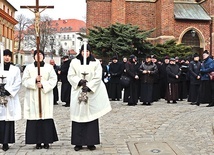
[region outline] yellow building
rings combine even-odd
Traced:
[[[6,0],[0,0],[0,42],[2,42],[4,46],[5,49],[11,49],[9,50],[14,51],[14,29],[15,25],[19,22],[14,18],[15,16],[15,11],[18,11]]]

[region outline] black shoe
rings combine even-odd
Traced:
[[[137,104],[126,104],[129,106],[135,106]]]
[[[5,151],[7,151],[9,148],[8,144],[3,144],[2,150]]]
[[[200,103],[196,102],[195,105],[200,106]]]
[[[148,101],[147,106],[151,106],[151,103],[149,102]]]
[[[64,104],[66,105],[61,105],[65,107],[70,107],[70,105]]]
[[[167,101],[167,103],[170,103],[170,101]]]
[[[144,101],[141,105],[147,105]]]
[[[78,151],[82,149],[82,146],[80,146],[76,145],[74,148],[75,151]]]
[[[95,150],[97,148],[93,145],[89,146],[86,147],[90,150]]]
[[[36,149],[42,149],[42,145],[40,144],[36,144]]]
[[[49,144],[44,144],[44,149],[49,149]]]
[[[205,107],[213,107],[214,105],[212,104],[210,104]]]
[[[173,103],[177,103],[174,99]]]

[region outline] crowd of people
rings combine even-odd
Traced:
[[[178,57],[172,58],[165,56],[163,61],[158,60],[155,55],[147,55],[143,61],[141,62],[138,61],[136,56],[132,55],[128,58],[124,57],[121,63],[117,57],[113,57],[111,61],[107,66],[102,63],[103,73],[103,81],[105,82],[109,97],[112,101],[119,100],[123,99],[123,102],[129,103],[126,105],[133,106],[138,104],[136,103],[141,103],[143,105],[150,105],[160,99],[165,99],[167,103],[174,104],[185,99],[192,105],[199,105],[203,103],[208,103],[207,107],[214,106],[214,89],[213,84],[214,82],[210,79],[209,75],[214,69],[214,62],[207,50],[203,51],[203,56],[202,60],[199,59],[199,55],[196,53],[191,57],[193,58],[183,59]],[[128,86],[123,86],[120,77],[126,75],[131,81]]]
[[[22,84],[25,88],[24,105],[23,110],[24,118],[26,121],[25,144],[35,144],[35,149],[49,149],[50,144],[59,140],[53,116],[53,108],[59,98],[57,87],[57,81],[61,80],[62,84],[61,101],[66,102],[65,107],[71,107],[70,112],[70,119],[72,124],[71,137],[71,144],[75,145],[74,150],[77,151],[82,150],[84,145],[90,150],[94,150],[96,149],[95,145],[100,144],[99,125],[99,118],[111,111],[111,106],[106,89],[101,77],[102,75],[102,68],[99,60],[93,57],[90,46],[87,45],[86,51],[84,52],[82,45],[79,55],[71,61],[68,56],[64,56],[62,65],[60,67],[55,64],[54,60],[51,60],[50,63],[44,63],[45,55],[43,51],[39,50],[35,50],[33,55],[34,61],[33,63],[26,66],[26,67],[21,78],[20,69],[11,62],[12,58],[12,52],[6,48],[3,53],[3,62],[1,62],[1,73],[5,78],[1,86],[0,93],[1,96],[7,103],[0,102],[0,144],[2,144],[2,150],[6,152],[9,148],[9,143],[15,143],[15,121],[21,119],[21,113],[22,111],[19,99],[18,93]],[[79,100],[81,94],[85,95],[87,100]]]
[[[57,86],[58,81],[62,81],[61,94],[61,101],[65,102],[65,107],[70,107],[71,131],[71,144],[75,145],[74,150],[79,152],[85,145],[90,150],[96,150],[95,145],[100,144],[99,129],[99,118],[111,111],[111,107],[110,100],[115,101],[123,100],[129,106],[134,106],[138,104],[149,106],[161,99],[165,99],[167,104],[175,104],[179,101],[186,99],[190,104],[199,106],[200,104],[207,103],[207,107],[214,107],[214,78],[210,77],[210,73],[214,72],[214,61],[206,49],[203,53],[203,60],[200,61],[198,53],[193,54],[192,60],[165,57],[163,61],[158,60],[155,55],[147,55],[143,61],[139,62],[136,56],[131,54],[129,58],[124,57],[121,63],[115,55],[108,65],[104,65],[102,61],[95,58],[92,54],[92,50],[89,45],[81,46],[80,53],[72,60],[67,56],[63,56],[63,62],[61,66],[57,66],[52,59],[49,64],[44,62],[45,56],[43,51],[35,51],[33,56],[35,61],[31,64],[27,65],[21,78],[20,70],[11,63],[12,53],[9,49],[4,50],[4,66],[1,62],[1,71],[3,67],[3,75],[5,79],[4,89],[1,88],[1,96],[6,98],[8,104],[0,106],[0,143],[3,144],[2,150],[7,151],[9,147],[8,143],[15,143],[15,121],[21,119],[21,109],[18,92],[22,84],[25,88],[24,106],[23,111],[26,121],[25,144],[36,144],[36,149],[49,149],[49,144],[58,141],[58,137],[53,116],[53,108],[57,103],[59,96]],[[129,81],[128,85],[123,85],[121,81],[121,76],[125,76]]]

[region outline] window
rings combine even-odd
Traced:
[[[69,39],[69,35],[67,35],[67,39]]]
[[[72,40],[72,46],[76,45],[75,44],[74,40],[73,42]]]

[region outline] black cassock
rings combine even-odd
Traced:
[[[99,126],[98,119],[95,120],[90,122],[79,123],[81,122],[76,122],[72,121],[72,129],[71,144],[74,145],[82,145],[80,146],[87,145],[93,145],[100,144],[99,131]]]
[[[26,144],[38,144],[42,143],[47,144],[54,143],[52,142],[58,141],[58,138],[55,126],[53,119],[45,119],[43,120],[27,120],[26,133],[25,138],[26,136]]]
[[[15,134],[14,130],[15,132],[14,125],[14,121],[0,121],[0,143],[2,144],[15,143]]]

